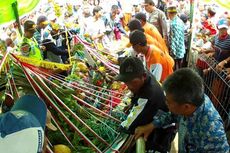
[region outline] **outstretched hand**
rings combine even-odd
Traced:
[[[140,137],[143,136],[145,141],[147,141],[148,136],[151,134],[154,128],[154,125],[151,123],[148,124],[143,126],[140,126],[135,129],[135,135],[134,133],[135,137],[135,141],[136,140]]]

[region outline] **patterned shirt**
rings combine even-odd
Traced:
[[[176,116],[170,113],[161,112],[157,114],[154,118],[153,123],[155,127],[161,127],[168,124],[175,122],[179,123],[179,153],[187,153],[185,152],[194,153],[229,153],[229,147],[224,129],[222,120],[219,114],[213,105],[210,99],[205,95],[205,102],[199,107],[196,110],[191,117]]]
[[[184,56],[185,52],[184,35],[184,31],[185,27],[183,21],[177,16],[173,18],[170,22],[170,34],[169,38],[170,48],[171,54],[173,55],[174,59],[182,59]]]
[[[41,34],[41,30],[36,29],[36,30],[33,37],[35,38],[38,44],[42,44],[41,43],[42,39],[41,41],[42,37]]]

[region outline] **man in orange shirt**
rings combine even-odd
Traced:
[[[151,73],[155,76],[157,80],[161,80],[159,81],[162,82],[167,78],[168,74],[169,76],[172,72],[173,74],[174,61],[172,57],[167,53],[161,50],[155,46],[153,45],[147,45],[147,42],[145,34],[143,32],[136,30],[135,30],[130,34],[129,38],[133,48],[138,54],[140,53],[144,55],[146,60],[146,63],[147,67]]]
[[[147,44],[156,46],[158,48],[161,50],[165,51],[165,48],[163,46],[158,40],[151,36],[147,33],[146,34],[146,30],[145,32],[141,24],[141,22],[137,19],[133,19],[129,22],[128,26],[130,31],[131,32],[135,30],[138,30],[144,32],[145,36],[146,36]],[[127,47],[129,47],[132,45],[128,46],[127,44]]]
[[[144,12],[140,12],[136,14],[135,13],[135,18],[139,20],[141,23],[143,30],[144,28],[145,33],[149,34],[151,36],[157,40],[162,46],[164,48],[162,48],[163,50],[168,52],[168,48],[165,41],[162,37],[162,36],[156,27],[152,24],[148,23],[146,18],[146,14],[142,13]]]

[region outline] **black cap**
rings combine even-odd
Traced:
[[[27,20],[26,22],[25,20],[24,27],[24,31],[30,31],[35,32],[36,26],[35,22],[34,22],[31,20]]]
[[[120,81],[125,82],[133,80],[133,79],[141,76],[145,73],[145,69],[143,64],[141,60],[139,58],[135,57],[127,57],[121,64],[119,74],[119,75],[114,79]]]

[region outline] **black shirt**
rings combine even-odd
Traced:
[[[142,88],[138,91],[140,92],[136,94],[135,93],[131,100],[132,105],[133,105],[127,118],[123,123],[122,121],[122,127],[129,131],[129,132],[133,134],[136,128],[139,126],[145,125],[151,123],[153,119],[153,116],[159,111],[169,112],[167,106],[165,102],[165,96],[163,90],[161,86],[151,74],[147,74],[147,77]],[[172,127],[168,127],[170,128],[162,129],[164,128],[155,129],[149,137],[147,142],[146,143],[146,149],[150,150],[153,148],[158,151],[162,151],[165,152],[162,150],[168,151],[170,148],[171,141],[172,141],[175,135],[175,128],[174,126],[172,131]]]

